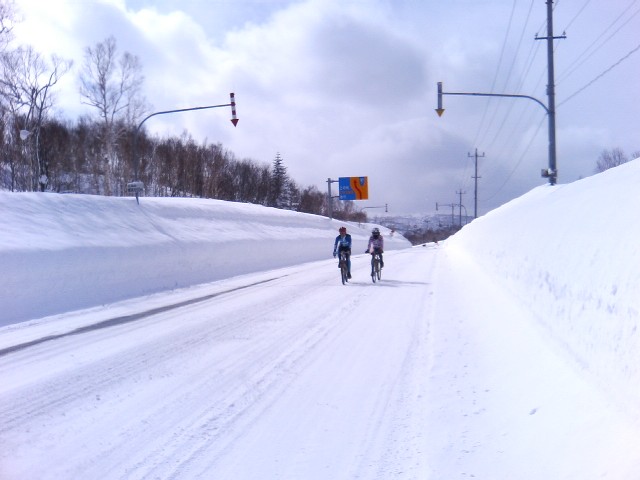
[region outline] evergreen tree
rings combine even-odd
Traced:
[[[269,206],[280,208],[285,208],[289,203],[288,198],[288,181],[289,181],[286,169],[283,163],[283,159],[278,151],[273,162],[271,174],[270,185]]]

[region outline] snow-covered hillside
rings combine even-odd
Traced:
[[[579,368],[596,376],[606,390],[640,414],[640,226],[637,215],[640,204],[640,158],[602,173],[567,185],[542,186],[465,227],[446,244],[459,255],[467,255],[492,274],[505,290],[517,296],[549,334],[566,348]]]
[[[0,192],[0,263],[3,267],[0,286],[3,297],[0,326],[39,317],[171,289],[181,288],[243,274],[330,258],[339,226],[346,225],[354,243],[354,253],[364,252],[373,225],[336,221],[323,217],[247,204],[198,199],[162,198],[142,198],[139,206],[132,198]],[[387,250],[409,247],[410,242],[379,225],[385,235]]]

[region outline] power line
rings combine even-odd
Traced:
[[[517,58],[522,48],[523,39],[531,20],[531,13],[536,0],[531,0],[523,25],[519,28],[521,31],[515,52],[509,66],[507,75],[502,88],[506,90],[511,79],[515,68]],[[484,138],[488,135],[495,121],[500,106],[487,102],[475,137],[477,142],[479,138]],[[499,72],[505,60],[505,54],[510,34],[514,29],[514,19],[516,16],[516,1],[514,1],[512,7],[507,28],[503,42],[502,49],[491,89],[491,93],[496,90],[497,83]],[[528,52],[524,65],[526,66],[514,91],[520,91],[535,60],[538,50],[538,42],[533,42],[531,47]],[[508,109],[501,123],[498,127],[491,141],[492,146],[501,134],[514,107],[514,104],[509,104]],[[469,169],[472,165],[467,164],[464,170],[463,180],[461,183],[466,189],[469,185],[471,179],[467,175]],[[493,107],[491,118],[487,123],[484,122],[489,115],[489,110]],[[518,123],[523,117],[524,112],[519,115]]]
[[[506,135],[507,139],[507,143],[515,143],[517,140],[516,132],[520,131],[520,125],[525,121],[525,117],[531,118],[533,115],[533,110],[529,108],[529,104],[520,104],[520,112],[515,121],[510,122],[511,128],[510,133]],[[534,64],[536,56],[540,50],[540,42],[532,42],[532,45],[524,65],[527,65],[521,77],[521,81],[516,88],[516,91],[522,91],[526,80],[530,79],[530,71]],[[537,81],[530,91],[537,91],[544,76],[545,72],[541,71]],[[493,146],[497,140],[497,136],[495,137],[489,146]],[[539,31],[546,23],[546,22],[537,30]],[[509,149],[513,149],[511,146]]]
[[[503,59],[507,42],[511,28],[515,9],[517,1],[515,0],[513,2],[511,11],[507,28],[503,42],[499,59],[498,63],[492,84],[490,89],[490,93],[494,92],[498,76]],[[476,139],[474,140],[474,144],[477,144],[478,137],[480,136],[480,131],[484,123],[487,112],[489,108],[490,102],[485,103],[485,107],[481,121],[480,121],[478,130],[476,134]]]
[[[527,15],[518,43],[511,65],[509,69],[505,83],[505,90],[511,76],[515,63],[517,57],[520,50],[525,31],[530,19],[532,8],[533,8],[534,0],[532,0]],[[511,102],[508,107],[507,112],[503,115],[503,119],[494,136],[490,143],[488,148],[491,148],[501,134],[506,122],[511,114],[512,111],[515,104],[515,102]],[[494,112],[494,119],[497,112],[497,108]]]
[[[502,190],[511,178],[519,166],[522,162],[526,154],[529,150],[533,142],[537,136],[546,118],[546,115],[542,117],[542,118],[538,125],[536,130],[531,137],[529,142],[522,153],[520,157],[509,174],[504,181],[496,191],[491,196],[484,199],[485,201],[489,201],[498,195]]]
[[[563,101],[558,104],[558,106],[562,105],[577,95],[590,86],[625,60],[640,49],[640,44],[639,44],[623,57],[616,62],[585,85],[568,97]]]
[[[587,0],[583,5],[582,7],[569,23],[567,25],[564,30],[565,31],[569,30],[570,27],[575,21],[582,13],[587,6],[590,2],[592,0]]]
[[[636,10],[633,14],[628,17],[625,22],[614,31],[595,48],[593,48],[596,43],[601,40],[608,31],[615,26],[618,22],[631,8],[639,0],[633,0],[616,18],[616,19],[607,26],[603,31],[565,70],[560,76],[558,83],[560,83],[572,74],[610,40],[640,12],[640,9]]]

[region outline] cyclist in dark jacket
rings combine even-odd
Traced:
[[[350,260],[352,242],[351,235],[346,233],[346,227],[342,226],[339,230],[339,235],[335,238],[333,253],[334,259],[340,252],[344,251],[346,252],[347,260],[347,270],[348,268],[347,278],[351,280],[351,258]]]

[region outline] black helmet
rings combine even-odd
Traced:
[[[380,235],[380,231],[377,227],[372,230],[372,234],[374,237],[378,237]]]

